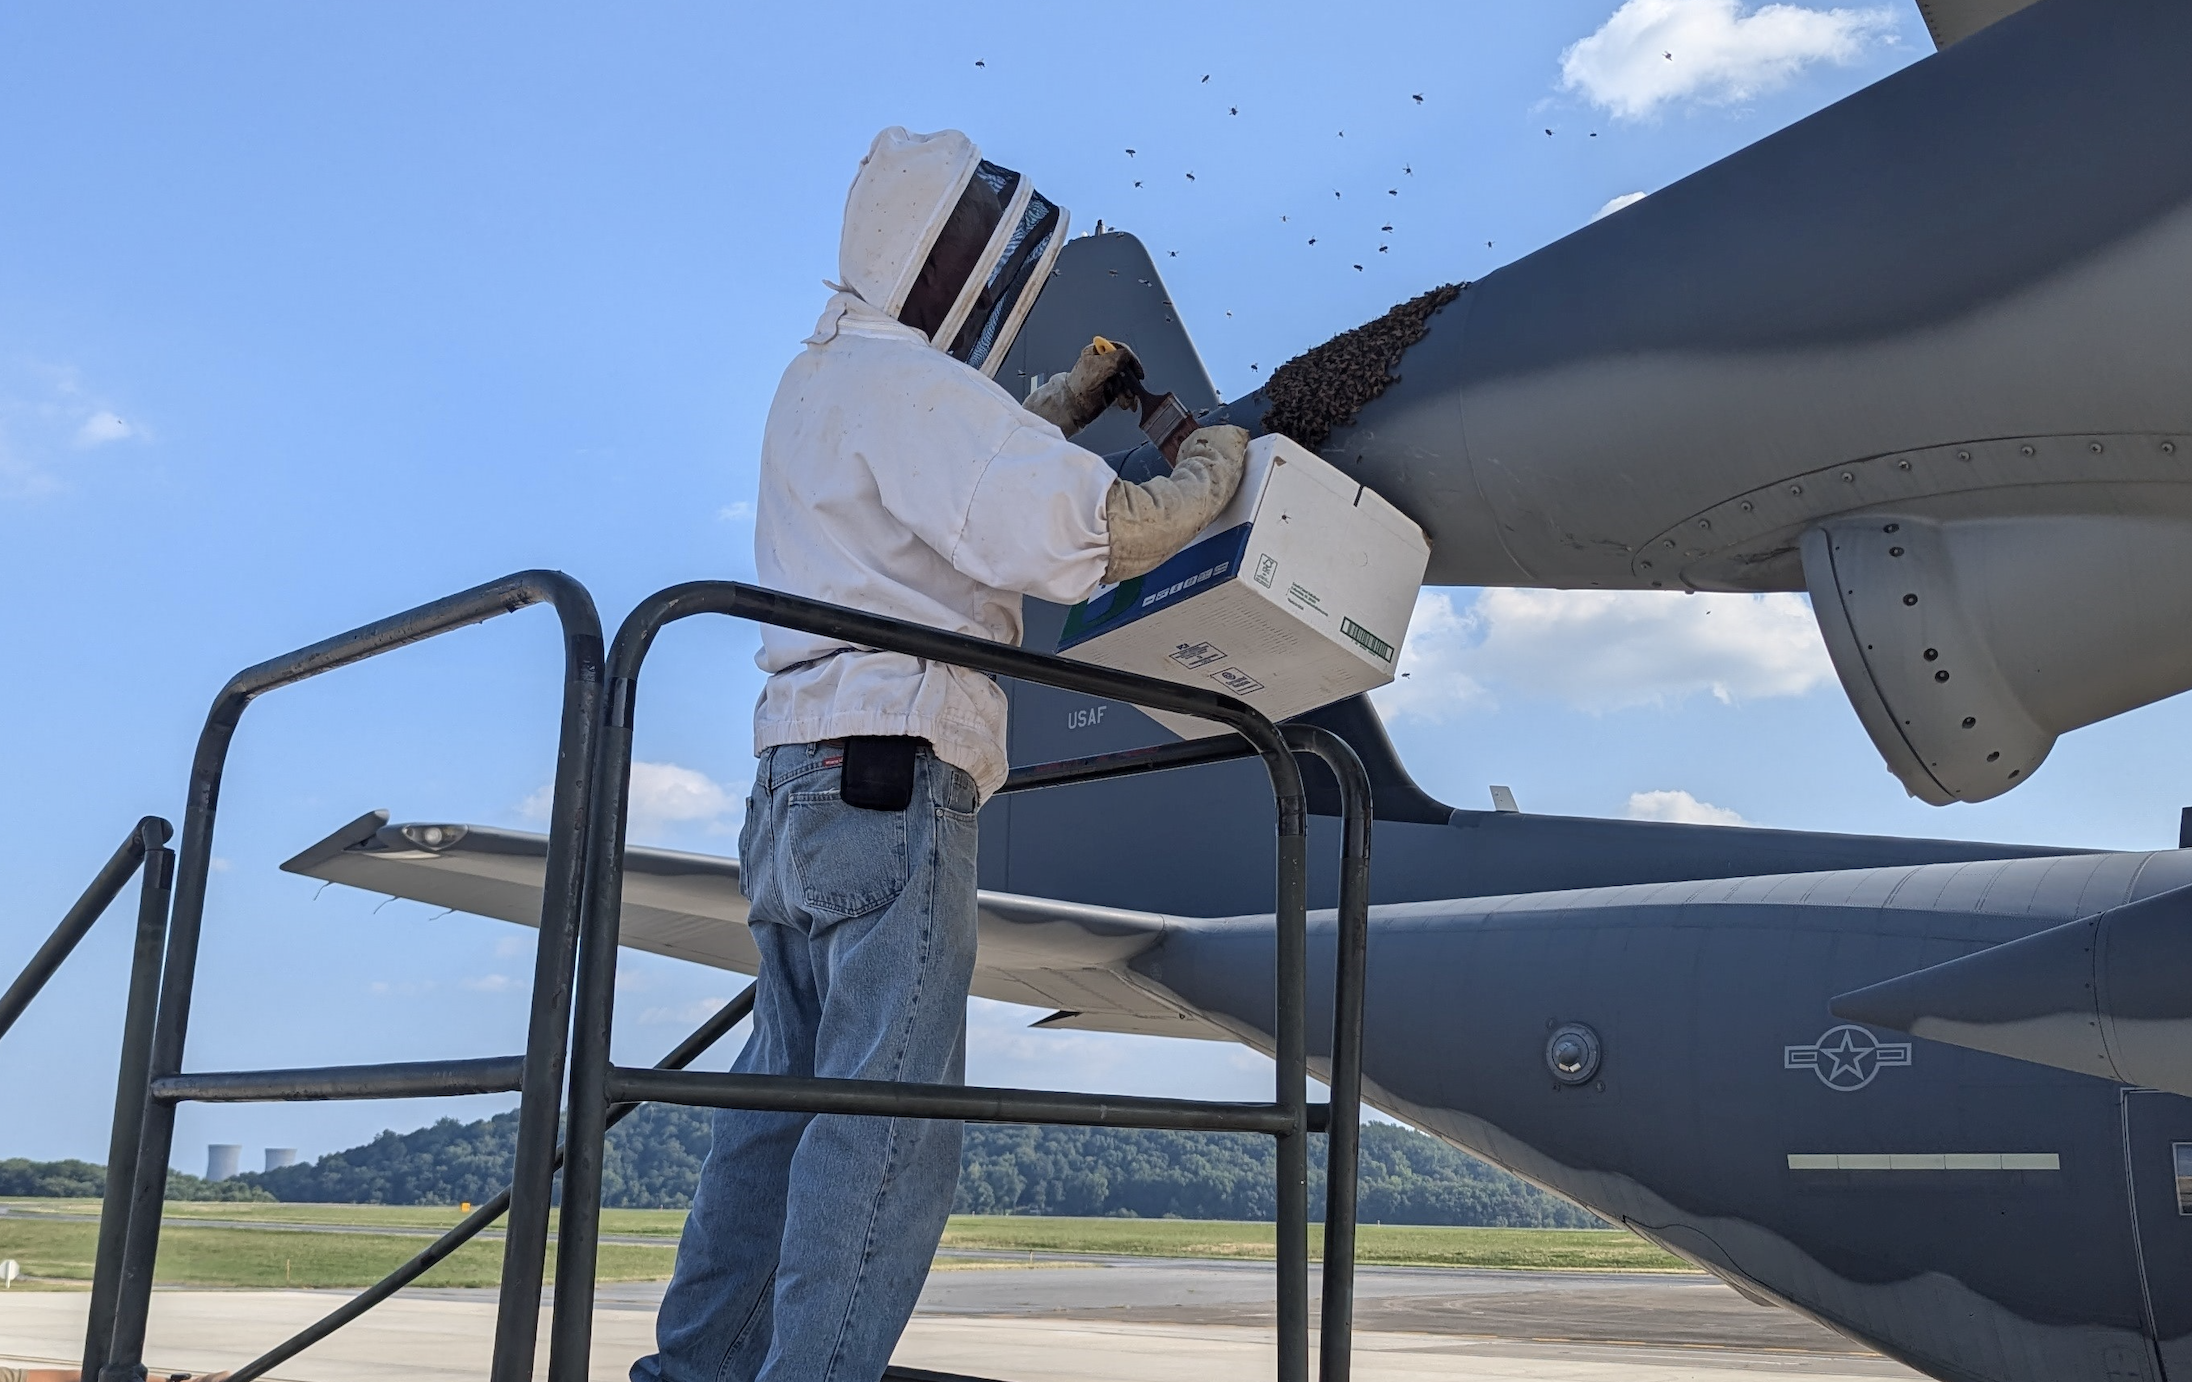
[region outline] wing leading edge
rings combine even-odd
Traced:
[[[1236,1039],[1131,971],[1128,962],[1157,943],[1169,923],[1159,914],[984,891],[979,894],[979,940],[973,992],[980,997],[1056,1010],[1041,1026],[1221,1040]],[[536,927],[541,904],[547,845],[543,835],[485,826],[432,823],[390,824],[387,811],[373,811],[354,820],[281,865],[284,871],[490,918]],[[750,936],[736,859],[635,846],[626,853],[621,943],[633,949],[751,975],[759,965]]]

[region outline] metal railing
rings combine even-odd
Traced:
[[[1295,751],[1315,753],[1331,766],[1341,786],[1344,835],[1334,1022],[1332,1095],[1328,1109],[1310,1106],[1310,1131],[1328,1133],[1326,1233],[1323,1253],[1320,1370],[1321,1382],[1344,1382],[1349,1375],[1359,1135],[1362,972],[1367,940],[1369,842],[1372,807],[1369,782],[1356,755],[1343,739],[1321,728],[1289,724],[1280,727]],[[497,1221],[509,1205],[509,1190],[478,1207],[424,1250],[343,1305],[230,1374],[230,1382],[252,1382],[395,1295]],[[1229,735],[1166,747],[1195,749],[1156,760],[1140,751],[1014,769],[1001,794],[1254,756],[1245,740]],[[657,1071],[683,1070],[751,1013],[756,989],[751,984],[655,1065]],[[886,1382],[982,1382],[953,1374],[893,1366],[885,1372]],[[614,1128],[642,1104],[629,1101],[612,1106],[603,1131]],[[1113,1100],[1115,1107],[1164,1107],[1177,1101]],[[557,1146],[554,1164],[562,1166],[566,1148]]]
[[[1295,748],[1327,756],[1359,807],[1349,843],[1359,846],[1348,869],[1354,900],[1367,906],[1368,779],[1344,742],[1311,730],[1290,738],[1253,708],[1214,692],[1031,652],[737,583],[697,582],[670,588],[644,600],[622,624],[610,649],[601,760],[595,775],[572,1057],[565,1176],[548,1375],[550,1382],[584,1382],[589,1365],[599,1227],[604,1119],[615,1101],[648,1100],[689,1105],[857,1115],[1245,1131],[1277,1138],[1277,1372],[1280,1382],[1306,1382],[1308,1375],[1308,1132],[1306,1029],[1306,797]],[[1228,725],[1267,764],[1277,805],[1276,963],[1274,1024],[1275,1092],[1268,1104],[1158,1099],[910,1083],[641,1070],[615,1066],[610,1059],[624,846],[638,677],[653,641],[666,625],[701,613],[738,617],[870,648],[1180,713]],[[1336,1010],[1352,1016],[1355,1033],[1335,1061],[1359,1060],[1360,994]],[[1358,1098],[1360,1082],[1335,1071],[1335,1086]],[[1352,1219],[1352,1181],[1333,1205]],[[524,1382],[498,1371],[494,1382]],[[1360,964],[1348,970],[1359,986]]]
[[[1351,1335],[1358,1210],[1361,1086],[1373,806],[1371,785],[1361,759],[1341,736],[1320,727],[1288,723],[1283,729],[1289,746],[1320,757],[1337,778],[1342,804],[1342,854],[1338,896],[1333,1022],[1328,1087],[1326,1205],[1321,1297],[1320,1382],[1346,1382],[1351,1373]]]
[[[4,993],[0,993],[0,1037],[4,1037],[120,893],[147,855],[159,851],[172,835],[172,824],[160,818],[147,816],[136,824]]]
[[[142,817],[0,1000],[0,1036],[4,1036],[119,894],[133,872],[140,875],[140,895],[106,1175],[86,1333],[84,1377],[95,1376],[94,1364],[104,1359],[115,1318],[136,1151],[141,1135],[153,1035],[153,1020],[166,934],[176,855],[165,846],[174,829],[165,819]]]
[[[177,1103],[410,1097],[520,1091],[519,1133],[513,1184],[380,1282],[233,1374],[249,1382],[374,1308],[508,1212],[492,1379],[525,1382],[532,1376],[554,1172],[566,1174],[549,1366],[550,1382],[582,1382],[590,1352],[605,1132],[643,1101],[798,1112],[1253,1132],[1277,1138],[1277,1301],[1279,1382],[1305,1382],[1308,1375],[1308,1133],[1329,1133],[1320,1373],[1327,1382],[1345,1382],[1349,1364],[1371,804],[1368,777],[1344,739],[1311,725],[1277,726],[1245,704],[1212,692],[1013,648],[739,584],[708,581],[670,588],[643,602],[621,626],[604,672],[598,621],[584,589],[557,572],[526,572],[438,601],[238,673],[213,703],[194,761],[178,874],[165,821],[144,821],[0,1003],[2,1033],[145,858],[144,890],[83,1376],[105,1382],[138,1382]],[[723,614],[1231,725],[1224,739],[1018,770],[1009,791],[1250,756],[1262,757],[1273,783],[1278,824],[1273,1099],[1267,1103],[1196,1101],[906,1083],[701,1073],[683,1069],[752,1010],[753,989],[733,1000],[651,1070],[614,1066],[609,1055],[637,677],[654,638],[668,623],[702,613]],[[552,604],[563,622],[566,657],[563,706],[527,1049],[520,1057],[189,1074],[181,1070],[221,778],[230,741],[250,700],[269,690],[534,603]],[[1322,757],[1340,783],[1344,823],[1329,1104],[1306,1099],[1306,799],[1295,753]],[[554,1139],[568,1045],[570,1085],[567,1143]]]
[[[496,1351],[521,1355],[514,1376],[529,1375],[545,1259],[555,1148],[583,880],[585,817],[600,720],[602,645],[599,618],[586,589],[560,572],[527,571],[438,600],[241,671],[217,694],[199,738],[192,766],[156,1008],[153,993],[133,994],[128,1023],[149,1029],[148,1056],[140,1076],[121,1094],[96,1279],[115,1282],[111,1327],[91,1327],[83,1377],[101,1382],[139,1382],[177,1104],[187,1100],[375,1098],[522,1091],[509,1229],[505,1248]],[[565,666],[547,862],[526,1050],[523,1055],[489,1060],[365,1065],[324,1069],[186,1074],[182,1070],[220,790],[230,743],[248,705],[269,691],[534,604],[554,607],[562,625]],[[123,1105],[139,1111],[141,1134],[129,1144],[120,1140]],[[116,1184],[129,1187],[119,1214],[113,1201]]]

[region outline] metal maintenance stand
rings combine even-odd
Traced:
[[[164,820],[142,821],[0,1002],[2,1035],[142,863],[146,862],[84,1374],[101,1382],[141,1382],[145,1328],[177,1104],[414,1097],[521,1092],[514,1184],[374,1287],[234,1373],[234,1382],[250,1382],[391,1296],[507,1212],[508,1216],[492,1382],[530,1382],[555,1172],[565,1175],[548,1374],[552,1382],[584,1382],[589,1364],[605,1131],[643,1101],[818,1113],[1252,1132],[1277,1138],[1278,1380],[1308,1382],[1308,1135],[1329,1132],[1320,1377],[1343,1382],[1349,1374],[1371,804],[1367,774],[1342,738],[1312,726],[1279,726],[1231,697],[869,615],[743,584],[698,581],[646,599],[620,628],[604,669],[599,622],[586,590],[560,573],[533,571],[463,592],[239,672],[214,701],[194,759],[177,874]],[[1277,807],[1275,1092],[1271,1102],[1245,1103],[696,1072],[684,1069],[751,1011],[752,990],[731,1001],[652,1070],[615,1066],[609,1061],[636,685],[649,647],[667,624],[701,613],[727,615],[1224,723],[1235,732],[1224,739],[1019,770],[1005,790],[1026,790],[1254,754],[1268,766]],[[563,703],[527,1050],[501,1058],[188,1074],[182,1068],[219,790],[229,744],[247,705],[264,692],[538,602],[555,608],[564,628]],[[1296,753],[1323,758],[1340,783],[1344,816],[1330,1104],[1308,1103],[1306,1036],[1306,799]],[[555,1140],[567,1049],[571,1058],[567,1148]]]

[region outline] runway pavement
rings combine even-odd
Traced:
[[[176,1216],[166,1219],[168,1226],[269,1232],[408,1237],[435,1240],[447,1232],[449,1226],[438,1227],[348,1223],[315,1224],[286,1221],[205,1218]],[[98,1212],[58,1210],[0,1205],[0,1216],[62,1222],[99,1222]],[[649,1234],[604,1232],[599,1235],[600,1242],[630,1245],[676,1247],[677,1234],[654,1233]],[[478,1241],[499,1242],[506,1238],[505,1229],[493,1225],[473,1235]]]
[[[1412,1382],[1465,1377],[1474,1382],[1670,1382],[1680,1378],[1796,1375],[1809,1379],[1911,1379],[1918,1375],[1786,1311],[1753,1305],[1718,1283],[1699,1276],[1543,1273],[1452,1269],[1366,1268],[1360,1274],[1356,1374],[1366,1382]],[[948,1262],[933,1275],[897,1358],[904,1365],[1016,1382],[1249,1382],[1272,1373],[1269,1264],[1119,1258],[1007,1260],[989,1258]],[[276,1377],[304,1382],[393,1382],[403,1379],[477,1379],[488,1362],[494,1309],[490,1291],[453,1289],[409,1292],[282,1368]],[[150,1362],[163,1369],[232,1367],[316,1318],[344,1298],[340,1292],[163,1290],[156,1293]],[[80,1346],[86,1297],[79,1292],[0,1293],[0,1360],[65,1363]],[[660,1284],[604,1286],[597,1315],[593,1377],[612,1382],[649,1346]]]

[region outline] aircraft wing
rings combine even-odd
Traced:
[[[1128,961],[1157,943],[1168,923],[1160,914],[1055,901],[985,890],[979,894],[979,940],[973,992],[980,997],[1057,1010],[1042,1026],[1227,1040],[1234,1036],[1181,1006],[1128,968]],[[390,824],[387,811],[374,811],[354,820],[280,866],[285,871],[500,920],[538,925],[547,843],[543,835],[484,826],[435,823]],[[758,969],[736,859],[635,846],[626,855],[621,943],[640,950],[750,975]]]

